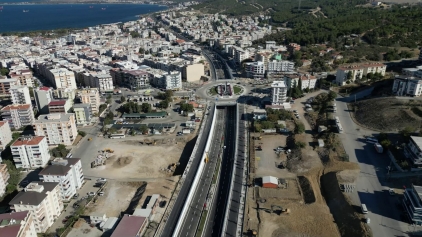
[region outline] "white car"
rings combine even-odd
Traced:
[[[95,192],[88,192],[87,195],[90,196],[95,196]]]
[[[391,187],[388,191],[390,195],[393,195],[391,196],[395,195],[395,193],[394,189],[391,189]]]
[[[105,182],[108,180],[104,178],[100,178],[96,180],[98,181],[96,182]]]

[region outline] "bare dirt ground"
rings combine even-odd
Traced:
[[[83,219],[79,219],[74,225],[72,229],[67,236],[72,237],[101,237],[99,236],[106,237],[102,234],[104,234],[101,230],[96,227],[90,227],[90,226],[87,221]]]
[[[383,131],[398,131],[408,127],[415,128],[422,122],[422,118],[415,113],[415,111],[422,111],[422,101],[409,99],[409,100],[390,98],[378,98],[374,99],[363,100],[353,104],[355,111],[354,116],[358,123],[371,129]]]
[[[178,161],[186,143],[184,142],[178,142],[174,139],[157,139],[157,145],[143,145],[139,142],[144,141],[144,139],[134,140],[116,141],[112,143],[108,143],[98,148],[101,150],[108,148],[115,151],[109,159],[107,159],[107,165],[97,167],[91,170],[92,176],[103,177],[111,179],[127,180],[146,179],[146,180],[163,177],[168,177],[172,175],[172,172],[164,171],[168,169],[171,164],[178,162]]]

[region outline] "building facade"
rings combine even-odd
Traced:
[[[422,188],[421,186],[417,186],[412,184],[410,188],[405,188],[403,196],[403,206],[404,206],[409,218],[413,224],[420,225],[422,224]]]
[[[48,145],[57,145],[61,144],[68,145],[72,145],[77,135],[75,116],[73,113],[63,114],[65,113],[54,113],[45,115],[39,117],[33,124],[35,135],[40,136],[46,136]]]
[[[37,237],[37,232],[36,232],[32,214],[28,211],[24,211],[20,212],[16,212],[0,214],[0,236],[9,237]]]
[[[73,107],[73,111],[75,115],[77,125],[86,125],[90,124],[92,117],[91,108],[90,104],[75,104]]]
[[[13,105],[14,104],[32,104],[29,90],[28,86],[12,86],[9,91],[10,91],[10,93]]]
[[[160,80],[163,83],[164,89],[169,90],[178,90],[182,89],[182,81],[181,72],[177,71],[173,71],[166,74],[162,76],[164,77],[160,78]]]
[[[13,86],[20,85],[20,82],[18,81],[19,80],[6,78],[2,79],[0,77],[0,96],[9,96],[10,94],[10,88]]]
[[[197,63],[195,64],[190,64],[183,67],[182,72],[182,79],[188,82],[198,81],[200,80],[203,75],[204,77],[205,68],[203,64],[201,63]]]
[[[79,158],[68,158],[64,159],[56,158],[52,163],[52,164],[44,168],[39,174],[39,180],[46,182],[54,182],[59,183],[59,185],[62,201],[68,201],[76,194],[78,189],[82,187],[84,179],[81,162]]]
[[[62,88],[66,88],[77,89],[77,87],[74,73],[71,71],[67,69],[63,68],[55,68],[53,69],[47,70],[46,76],[54,86],[57,89]]]
[[[354,82],[354,81],[362,79],[362,77],[367,75],[369,73],[379,73],[383,76],[385,75],[386,69],[387,66],[383,64],[379,63],[375,63],[373,64],[369,64],[353,65],[341,67],[337,69],[336,78],[336,83],[339,85],[345,85],[347,81]],[[350,73],[351,77],[349,79],[348,77],[350,71]]]
[[[294,71],[295,67],[295,63],[290,61],[284,60],[273,60],[268,62],[267,71],[270,72],[290,72]]]
[[[67,113],[71,111],[72,106],[69,100],[54,100],[49,103],[48,106],[49,113]]]
[[[24,126],[32,125],[35,119],[34,118],[34,113],[31,104],[19,104],[15,105],[9,105],[1,109],[1,114],[3,118],[3,121],[8,121],[9,124],[11,128],[18,129]]]
[[[422,78],[418,78],[410,76],[400,75],[402,76],[397,76],[395,77],[392,89],[392,93],[398,96],[406,96],[417,97],[421,96],[422,92]]]
[[[47,142],[46,137],[42,136],[28,136],[26,137],[22,137],[17,140],[10,146],[12,155],[16,168],[35,169],[35,168],[44,167],[48,162],[51,156],[50,155]]]
[[[259,79],[264,78],[265,74],[265,66],[263,62],[259,61],[257,62],[253,62],[245,63],[245,68],[246,76],[250,78]]]
[[[34,94],[37,107],[40,114],[47,114],[49,113],[48,109],[48,105],[53,99],[53,92],[54,92],[53,88],[45,87],[39,87],[34,90]]]
[[[44,233],[50,228],[60,215],[63,209],[63,203],[61,199],[60,194],[59,184],[51,182],[51,183],[46,182],[42,183],[36,182],[32,182],[25,187],[23,191],[19,192],[9,203],[11,209],[17,212],[27,211],[31,213],[34,219],[35,231],[38,233]]]
[[[5,121],[0,121],[0,154],[12,140],[12,134],[11,129],[7,120]],[[0,163],[1,161],[1,155],[0,157]]]
[[[287,97],[287,88],[284,82],[285,81],[273,81],[272,85],[270,86],[272,87],[271,100],[272,105],[281,105],[286,101]]]
[[[91,108],[91,113],[94,115],[98,115],[99,111],[99,107],[101,103],[100,98],[99,90],[95,88],[90,88],[92,89],[85,89],[79,90],[77,94],[77,98],[79,99],[80,103],[89,104],[90,104]]]
[[[10,175],[8,171],[7,166],[6,164],[0,164],[0,197],[2,197],[5,193],[7,185],[8,185],[8,181],[10,177]]]

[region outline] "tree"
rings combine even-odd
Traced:
[[[295,148],[305,148],[306,144],[306,143],[301,141],[297,141],[296,143],[295,141]]]
[[[301,134],[305,132],[305,127],[303,123],[298,121],[296,122],[295,131],[294,129],[295,134]]]
[[[168,108],[169,104],[170,103],[166,100],[162,100],[164,101],[160,101],[159,106],[160,108],[164,109]]]
[[[86,132],[79,130],[78,131],[78,135],[83,136],[81,137],[85,137],[86,136]]]
[[[332,101],[336,99],[335,98],[337,97],[337,94],[333,91],[329,91],[328,95],[327,96],[328,101]]]
[[[9,74],[9,70],[6,68],[2,68],[4,67],[0,68],[0,74],[3,76],[5,76]]]
[[[403,130],[399,131],[399,133],[401,137],[404,141],[405,142],[407,143],[408,142],[411,135],[414,130],[413,128],[409,127],[405,127]]]
[[[185,102],[184,102],[180,104],[180,109],[185,112],[193,112],[194,110],[194,108],[192,104],[189,104]]]
[[[139,130],[140,130],[143,135],[144,133],[144,135],[148,133],[148,129],[149,130],[147,126],[143,124],[143,125],[140,126]]]
[[[262,127],[260,123],[256,122],[254,122],[254,131],[257,132],[261,132],[262,131]]]
[[[350,70],[347,74],[347,80],[351,80],[353,76],[352,70],[351,72]]]
[[[267,121],[262,121],[261,123],[262,129],[271,129],[275,128],[275,126],[273,122]]]
[[[146,113],[150,113],[152,110],[151,105],[147,103],[143,103],[142,102],[141,107],[142,112]]]
[[[120,101],[122,103],[124,103],[126,100],[127,99],[123,96],[121,96]]]
[[[140,54],[145,54],[145,49],[141,47],[140,47],[138,51]]]
[[[267,120],[274,123],[278,121],[279,116],[276,114],[268,114],[267,116]]]

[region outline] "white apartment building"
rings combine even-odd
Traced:
[[[74,113],[65,114],[63,113],[53,113],[51,114],[43,115],[38,118],[33,124],[35,135],[40,136],[46,136],[48,145],[57,145],[61,144],[68,145],[72,145],[77,136],[77,131],[75,117]]]
[[[234,58],[236,63],[240,64],[243,60],[248,59],[250,56],[249,52],[244,50],[240,48],[236,48],[234,54]]]
[[[0,110],[3,118],[3,121],[8,121],[9,124],[11,128],[18,129],[24,126],[32,125],[34,121],[34,113],[31,104],[18,104],[16,105],[8,105],[4,107]]]
[[[0,75],[0,96],[8,96],[10,95],[10,91],[9,91],[11,87],[16,85],[20,85],[20,82],[16,79],[5,78],[3,79]]]
[[[379,63],[375,63],[373,64],[369,64],[353,65],[342,67],[341,67],[337,70],[336,77],[336,83],[339,85],[345,85],[347,81],[353,82],[358,79],[362,79],[363,76],[368,74],[369,73],[379,73],[383,76],[385,75],[386,69],[387,66],[383,64]],[[352,75],[351,79],[347,79],[349,71],[350,73],[351,71]]]
[[[10,91],[12,102],[14,104],[29,104],[33,103],[31,101],[30,94],[28,86],[24,86],[16,85],[17,86],[12,86],[9,91]]]
[[[67,69],[63,68],[57,68],[53,69],[47,70],[46,77],[49,79],[56,89],[62,88],[66,88],[77,89],[77,87],[74,73],[71,71]]]
[[[287,89],[286,85],[284,81],[273,81],[272,85],[270,86],[272,87],[271,100],[272,105],[284,105],[282,104],[286,101],[287,95]]]
[[[289,72],[294,71],[295,67],[295,66],[294,62],[289,61],[285,60],[279,60],[281,61],[275,60],[273,60],[268,62],[267,71],[270,72]]]
[[[9,237],[38,237],[36,232],[32,214],[28,211],[23,211],[21,212],[16,212],[0,214],[0,236]]]
[[[264,78],[265,74],[265,67],[264,62],[258,61],[257,62],[253,62],[245,63],[245,69],[246,75],[247,77],[257,79]]]
[[[12,155],[16,168],[35,169],[35,168],[44,167],[48,162],[51,157],[49,151],[46,137],[42,136],[28,136],[26,137],[22,137],[15,141],[11,146],[11,151]]]
[[[403,76],[397,76],[395,77],[392,89],[393,94],[397,95],[398,96],[406,96],[417,97],[421,96],[422,92],[422,78],[416,78],[416,77],[401,75]]]
[[[100,98],[99,90],[96,88],[92,88],[88,89],[83,89],[78,91],[77,94],[77,98],[79,98],[80,102],[80,103],[89,104],[90,104],[91,108],[91,113],[94,115],[98,114],[99,110],[99,107],[101,103]]]
[[[76,104],[73,106],[73,110],[75,114],[76,122],[77,125],[86,125],[90,124],[92,116],[91,112],[91,108],[90,104]]]
[[[6,164],[0,164],[0,197],[1,197],[5,194],[6,188],[8,184],[8,181],[10,177],[10,175],[8,171],[7,166]]]
[[[101,93],[114,91],[113,80],[110,74],[98,74],[96,75],[91,75],[92,79],[92,83],[90,86],[93,88],[98,88]]]
[[[46,182],[58,182],[60,189],[61,197],[63,201],[68,201],[78,192],[76,191],[82,187],[84,179],[81,162],[79,158],[65,158],[67,159],[56,158],[52,163],[52,164],[44,168],[39,174],[39,180]]]
[[[182,89],[182,81],[181,72],[177,71],[172,71],[167,74],[163,75],[162,79],[164,83],[164,88],[167,90],[177,90]]]
[[[317,82],[317,78],[315,76],[308,74],[292,74],[288,75],[285,75],[284,80],[288,88],[292,88],[299,85],[299,79],[301,82],[301,90],[307,89],[314,89],[316,85]]]
[[[47,182],[42,183],[38,182],[32,182],[25,187],[23,191],[19,192],[9,203],[11,209],[17,212],[28,211],[31,213],[34,221],[35,229],[36,233],[42,233],[46,232],[49,227],[51,227],[60,215],[63,209],[63,203],[60,196],[60,192],[59,183]]]
[[[0,153],[6,148],[7,144],[9,144],[12,140],[12,134],[11,129],[7,120],[5,121],[0,121]],[[0,162],[2,161],[0,155]]]
[[[51,101],[52,101],[53,97],[53,92],[54,92],[53,88],[45,87],[41,87],[34,89],[34,94],[36,103],[38,110],[41,114],[47,114],[49,113],[48,106]]]

